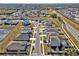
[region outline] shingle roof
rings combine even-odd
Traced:
[[[13,22],[12,20],[9,20],[5,21],[5,24],[11,25],[15,25],[19,22],[15,21],[17,22]]]
[[[66,40],[61,40],[61,42],[62,46],[68,47],[66,46],[68,46],[66,42]]]
[[[58,29],[56,28],[47,28],[46,31],[49,32],[58,32]]]
[[[58,36],[60,34],[56,32],[51,32],[46,34],[49,36]]]
[[[30,25],[30,21],[29,20],[25,20],[23,23],[23,25],[27,26]]]
[[[18,41],[25,41],[29,40],[29,38],[28,34],[22,33],[22,34],[18,36],[15,40]]]
[[[12,51],[17,51],[24,50],[24,52],[26,47],[25,44],[22,43],[21,45],[21,43],[13,42],[7,47],[7,50]]]
[[[5,39],[5,36],[12,30],[10,29],[0,29],[0,42],[4,37]]]
[[[56,35],[55,37],[51,37],[50,40],[50,46],[57,47],[58,46],[59,48],[60,44],[60,40]]]

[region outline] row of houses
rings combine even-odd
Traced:
[[[63,14],[70,18],[75,20],[78,21],[79,21],[78,18],[79,20],[79,9],[77,8],[70,8],[66,9],[61,9],[63,10],[59,9],[58,11]]]
[[[9,15],[2,15],[2,16],[0,15],[1,17],[0,18],[1,20],[7,20],[7,19],[10,19],[10,20],[18,20],[19,19],[19,20],[25,20],[27,17],[26,17],[28,15],[28,16],[32,16],[32,14],[34,14],[33,16],[35,15],[37,17],[37,14],[48,14],[48,11],[47,10],[19,10]],[[36,15],[35,14],[36,14]],[[4,17],[5,16],[5,17]]]
[[[4,20],[0,20],[0,25],[4,25],[2,24],[7,25],[17,25],[19,21],[17,20],[13,20],[8,19]]]
[[[41,14],[48,14],[48,10],[27,10],[23,13],[28,14],[32,14],[32,13],[36,14],[40,13]]]
[[[32,34],[32,32],[30,24],[29,24],[26,22],[25,21],[21,29],[21,33],[17,35],[15,39],[13,39],[15,40],[10,43],[9,44],[6,49],[6,53],[11,54],[24,54],[28,55],[29,53],[30,52],[26,49],[30,46],[32,45],[29,43],[30,37],[29,33],[30,34]],[[26,24],[26,25],[25,26],[25,24]]]
[[[1,20],[0,21],[0,25],[4,24],[5,25],[16,25],[20,22],[18,21],[21,21],[24,26],[30,25],[30,20],[26,19],[27,20],[21,20],[23,21],[19,20],[18,20],[6,19],[8,18]]]
[[[48,39],[48,45],[53,48],[60,48],[61,49],[63,47],[68,48],[69,47],[67,42],[66,39],[67,41],[66,37],[63,38],[59,37],[60,33],[59,35],[59,28],[57,28],[53,25],[52,24],[52,23],[48,21],[45,25],[46,27],[46,31]]]

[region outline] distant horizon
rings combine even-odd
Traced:
[[[22,7],[23,6],[42,6],[55,7],[79,7],[79,3],[37,3],[39,4],[35,3],[2,3],[1,5],[0,3],[0,7],[4,6],[2,7],[7,6],[14,7],[18,6],[16,7],[20,6]]]

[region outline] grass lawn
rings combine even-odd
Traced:
[[[43,36],[42,38],[41,36],[41,40],[44,39],[42,40],[47,40],[47,36]]]
[[[27,43],[32,43],[32,40],[31,40]],[[33,43],[35,43],[35,40],[33,40]]]
[[[48,47],[48,46],[45,42],[44,45],[44,49],[45,55],[49,54],[47,53],[50,52],[50,47]]]

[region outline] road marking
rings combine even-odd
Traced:
[[[31,44],[30,53],[31,56],[32,52],[33,46]],[[32,43],[33,45],[33,41],[32,39]]]
[[[44,48],[43,37],[42,38],[42,44],[43,56],[45,53],[44,52]]]
[[[30,56],[32,53],[33,45],[32,45],[31,45],[30,51]],[[35,33],[35,29],[33,33],[33,37],[34,39]],[[31,44],[34,44],[33,43],[34,41],[33,39],[32,42]]]
[[[42,30],[42,35],[40,35],[42,38],[41,45],[42,43],[42,51],[43,55],[45,55],[44,48],[43,36],[47,36],[45,35],[43,35],[43,31]]]

